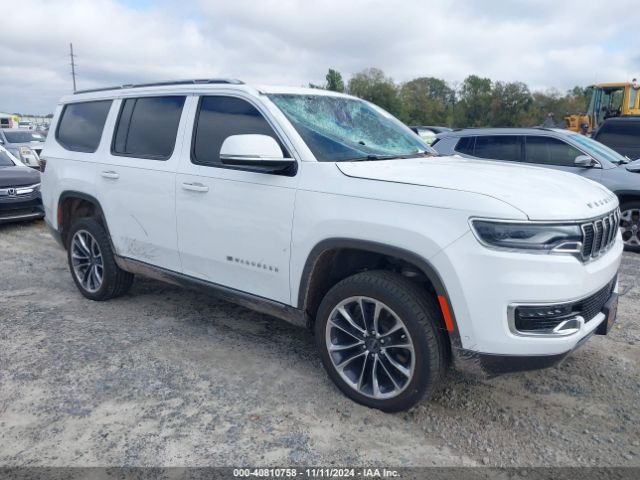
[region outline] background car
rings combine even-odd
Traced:
[[[632,160],[640,159],[640,115],[633,117],[620,117],[607,119],[598,129],[593,135],[594,139],[600,142]]]
[[[431,145],[434,141],[436,139],[436,135],[443,132],[452,131],[452,129],[447,127],[437,126],[411,126],[408,127],[421,137],[427,144]]]
[[[40,173],[23,165],[20,161],[0,145],[0,223],[5,223],[24,220],[43,218],[44,214],[40,191]]]
[[[621,207],[620,229],[627,250],[640,252],[640,176],[637,166],[628,164],[629,160],[610,148],[588,137],[568,130],[540,128],[480,128],[476,129],[462,129],[440,134],[432,146],[441,154],[446,155],[458,154],[464,157],[526,163],[542,167],[568,171],[581,175],[604,185],[618,196]]]
[[[39,158],[43,148],[46,137],[42,133],[30,130],[16,128],[18,129],[0,129],[0,144],[26,165],[33,168],[40,169]]]

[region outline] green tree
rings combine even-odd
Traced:
[[[466,127],[471,127],[488,126],[490,123],[490,113],[492,86],[492,81],[488,78],[482,78],[475,75],[469,75],[463,82],[459,92],[459,101],[456,105],[456,115],[455,122],[457,126]]]
[[[403,105],[402,112],[402,119],[405,123],[415,125],[446,125],[450,123],[450,113],[452,109],[455,98],[453,89],[449,87],[444,80],[431,77],[421,77],[404,83],[400,89],[400,99]]]
[[[521,82],[496,82],[492,89],[489,125],[495,127],[510,127],[521,126],[529,110],[533,101],[528,86]]]
[[[374,103],[394,115],[400,117],[402,113],[402,104],[398,94],[398,90],[393,80],[385,76],[382,70],[375,68],[369,68],[353,75],[349,81],[347,87],[348,93]]]
[[[345,87],[344,82],[341,74],[336,70],[330,68],[326,76],[326,89],[329,90],[339,92],[345,92]]]

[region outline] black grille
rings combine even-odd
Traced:
[[[587,223],[582,224],[583,240],[582,256],[585,261],[596,257],[608,250],[615,241],[617,231],[619,222],[619,211],[618,210]]]
[[[603,310],[604,305],[611,295],[615,286],[617,277],[615,277],[609,284],[596,293],[581,301],[576,303],[574,308],[579,316],[580,314],[585,320],[586,323],[595,317]]]
[[[606,286],[594,294],[584,299],[569,304],[547,305],[539,307],[531,306],[525,306],[516,308],[515,313],[515,327],[518,331],[527,332],[534,332],[541,333],[552,330],[560,324],[564,320],[578,316],[582,316],[586,323],[596,317],[601,311],[615,288],[617,277],[614,277]],[[527,314],[531,315],[532,309],[537,309],[543,312],[556,310],[561,313],[557,316],[544,318],[526,318]]]

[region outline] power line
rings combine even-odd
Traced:
[[[74,59],[73,45],[74,44],[70,43],[70,57],[71,73],[73,81],[73,88],[74,94],[76,91],[76,76],[75,69],[76,65]]]

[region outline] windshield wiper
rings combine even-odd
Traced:
[[[400,155],[392,155],[372,154],[368,154],[367,156],[352,158],[344,161],[372,161],[383,160],[402,159],[406,159],[418,157],[424,157],[437,156],[437,154],[429,152],[418,151],[418,152]]]
[[[369,154],[369,155],[361,157],[357,157],[346,160],[347,161],[368,161],[387,160],[401,158],[403,158],[396,155],[385,155],[373,154]]]

